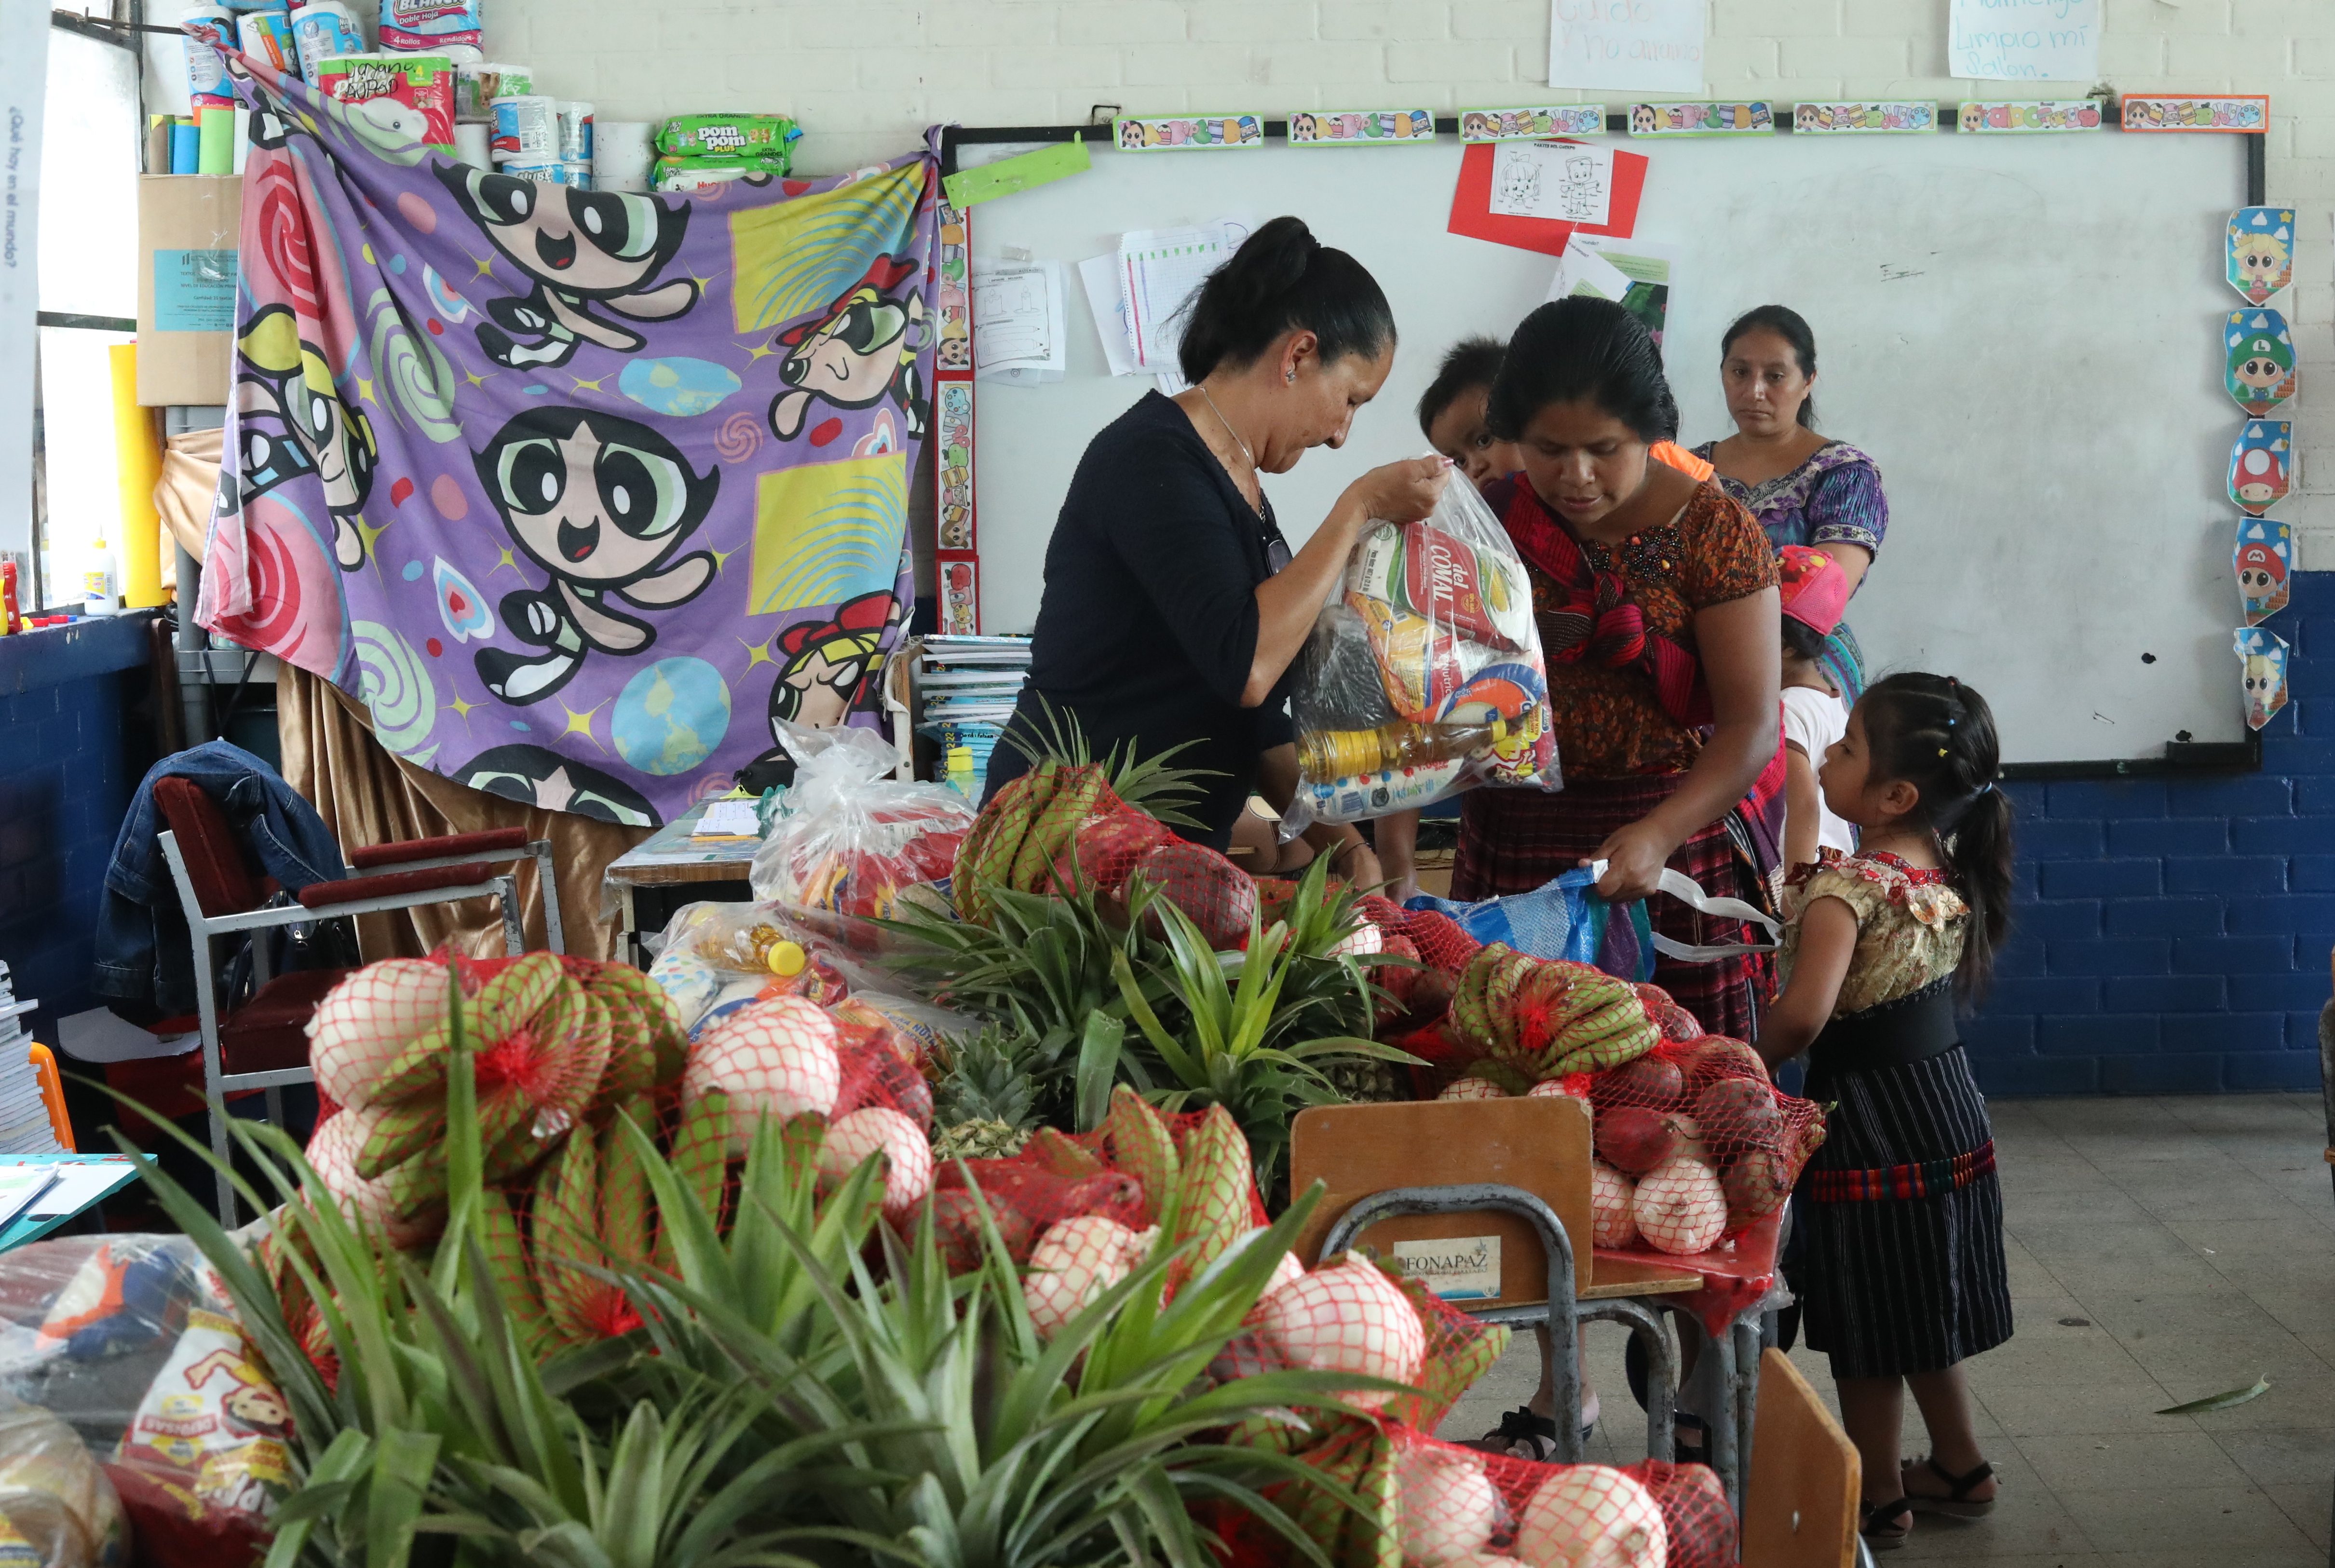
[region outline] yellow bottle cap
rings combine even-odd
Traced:
[[[771,973],[783,978],[790,978],[799,973],[807,967],[808,956],[800,944],[791,941],[781,941],[773,944],[769,951],[767,963]]]

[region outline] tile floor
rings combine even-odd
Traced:
[[[2018,1330],[2011,1341],[1971,1364],[1981,1433],[2004,1486],[1997,1511],[1981,1522],[1920,1518],[1912,1542],[1883,1562],[1945,1559],[2030,1568],[2321,1568],[2328,1563],[2330,1497],[2335,1495],[2335,1205],[2319,1096],[1993,1101]],[[1623,1463],[1643,1456],[1642,1426],[1622,1374],[1623,1330],[1599,1323],[1588,1334],[1590,1369],[1609,1416],[1592,1443],[1592,1457]],[[1514,1350],[1455,1412],[1444,1436],[1476,1437],[1528,1394],[1538,1367],[1529,1341]],[[2196,1417],[2157,1417],[2153,1410],[2250,1383],[2263,1374],[2270,1391],[2233,1409]],[[1823,1359],[1799,1349],[1794,1360],[1829,1399],[1831,1384]],[[1908,1399],[1907,1453],[1926,1447]]]

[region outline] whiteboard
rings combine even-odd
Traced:
[[[1664,345],[1688,446],[1731,433],[1718,378],[1720,333],[1744,308],[1780,301],[1808,318],[1819,342],[1819,428],[1875,457],[1893,508],[1885,545],[1848,615],[1875,673],[1918,668],[1957,676],[1989,697],[2011,762],[2100,761],[2159,756],[2166,740],[2233,741],[2244,736],[2231,634],[2238,612],[2224,470],[2243,416],[2222,389],[2217,324],[2240,301],[2222,278],[2221,233],[2245,192],[2243,136],[1822,136],[1635,143],[1652,159],[1635,234],[1681,248]],[[1149,388],[1148,379],[1109,377],[1073,264],[1115,248],[1121,230],[1292,212],[1370,267],[1390,298],[1401,340],[1391,376],[1340,451],[1314,450],[1266,487],[1285,532],[1302,542],[1350,480],[1374,464],[1426,450],[1413,411],[1443,348],[1468,333],[1503,337],[1545,294],[1552,258],[1446,232],[1461,148],[1449,136],[1428,146],[1129,154],[1098,149],[1091,171],[973,208],[973,254],[995,257],[1010,246],[1069,263],[1071,358],[1064,381],[1032,388],[979,382],[974,468],[984,631],[1029,630],[1040,602],[1045,542],[1087,441]],[[969,143],[960,150],[966,166],[1021,149]]]

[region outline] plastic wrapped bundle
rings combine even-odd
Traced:
[[[949,876],[960,844],[974,820],[973,807],[960,792],[941,785],[900,781],[891,777],[902,761],[899,752],[869,730],[848,727],[813,731],[787,723],[781,736],[798,765],[797,779],[780,801],[783,816],[771,826],[753,861],[749,879],[756,898],[848,917],[892,917],[909,889]]]
[[[1283,825],[1292,833],[1314,821],[1353,821],[1421,807],[1486,782],[1555,789],[1562,783],[1548,720],[1546,679],[1525,567],[1495,518],[1471,486],[1454,482],[1424,523],[1402,528],[1381,524],[1361,536],[1351,558],[1342,595],[1323,607],[1301,658],[1293,707],[1301,782]]]

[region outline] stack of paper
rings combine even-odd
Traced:
[[[974,259],[971,285],[977,379],[1028,385],[1061,381],[1067,363],[1062,269],[1058,262],[1013,262]]]
[[[1177,360],[1188,303],[1208,274],[1233,256],[1255,227],[1246,218],[1225,218],[1198,227],[1126,232],[1116,254],[1092,257],[1080,265],[1080,273],[1111,374],[1151,373],[1158,377],[1161,391],[1172,393],[1184,388]]]
[[[692,831],[693,839],[731,840],[757,838],[761,836],[756,800],[749,799],[714,800],[707,803]]]
[[[968,752],[973,792],[978,794],[993,752],[1028,674],[1030,641],[1022,636],[933,635],[924,638],[916,679],[922,711],[918,731],[937,742],[944,759],[959,747]],[[947,781],[945,762],[935,773],[939,781]]]
[[[24,1031],[22,1019],[38,1006],[37,999],[15,1000],[6,965],[0,962],[0,1156],[61,1153],[29,1053],[32,1040]]]

